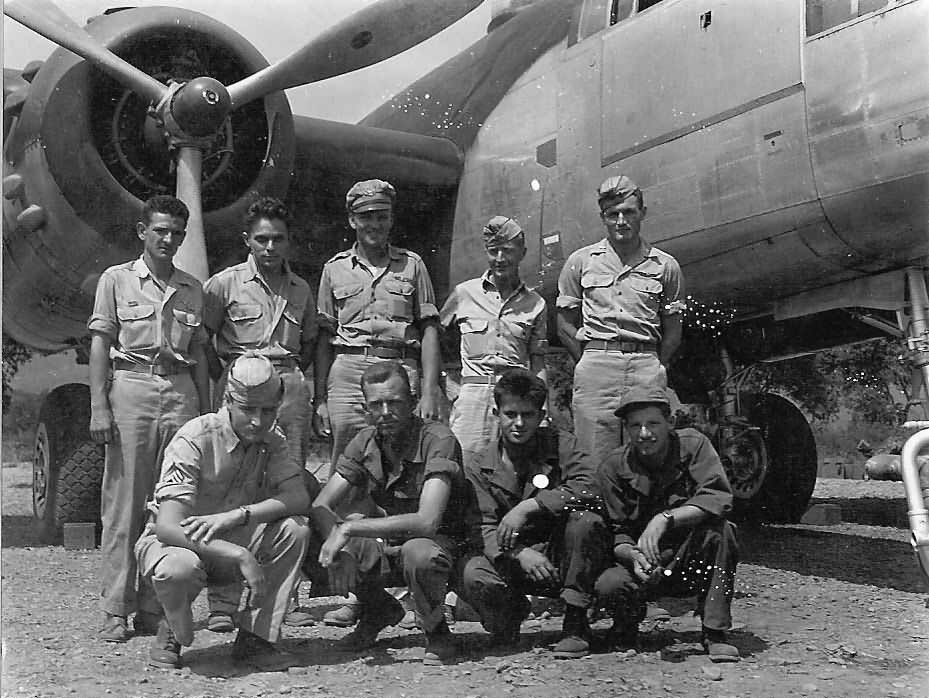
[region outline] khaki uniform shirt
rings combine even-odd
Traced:
[[[303,344],[311,343],[317,332],[315,300],[306,281],[293,273],[285,263],[283,284],[279,290],[270,288],[250,253],[247,261],[220,271],[209,279],[204,286],[205,304],[204,326],[216,335],[217,354],[226,362],[249,350],[255,350],[271,359],[298,358]]]
[[[502,298],[488,272],[481,277],[458,284],[447,299],[440,313],[440,322],[445,328],[456,322],[461,334],[460,350],[463,376],[487,376],[511,368],[529,368],[532,355],[544,354],[547,344],[547,313],[545,300],[538,294],[522,284],[507,298]]]
[[[523,458],[517,463],[511,463],[504,455],[502,444],[498,441],[491,444],[467,467],[466,476],[473,489],[480,512],[484,554],[491,560],[496,560],[502,553],[497,542],[497,529],[504,516],[522,501],[534,498],[543,511],[551,515],[558,515],[576,510],[603,510],[596,483],[596,470],[587,455],[580,450],[572,434],[545,427],[538,430],[534,438],[526,447]]]
[[[369,495],[374,503],[390,516],[418,512],[421,493],[426,480],[440,476],[448,478],[451,485],[451,494],[437,533],[449,536],[460,543],[467,542],[469,529],[467,512],[469,499],[464,477],[460,445],[447,426],[434,421],[426,423],[414,416],[413,427],[415,435],[400,463],[393,463],[382,452],[375,426],[363,428],[350,442],[336,464],[336,471],[354,487]],[[473,527],[473,515],[469,518]]]
[[[175,435],[165,450],[160,477],[154,492],[155,503],[171,499],[189,506],[191,515],[203,515],[222,512],[263,500],[286,489],[303,486],[303,469],[288,457],[285,438],[279,430],[273,430],[261,441],[246,445],[236,435],[231,424],[228,410],[225,406],[217,412],[206,414],[189,421]]]
[[[730,484],[718,455],[707,437],[696,429],[687,428],[671,431],[668,453],[659,471],[647,470],[638,464],[636,451],[628,444],[610,454],[600,467],[598,475],[600,489],[604,499],[614,535],[614,547],[622,543],[630,543],[634,545],[651,519],[661,511],[685,505],[694,505],[715,516],[725,516],[731,511],[733,498]]]
[[[419,348],[421,340],[420,321],[437,317],[438,313],[433,286],[425,265],[418,255],[402,248],[389,246],[389,262],[387,267],[379,272],[369,267],[357,253],[357,243],[353,247],[334,256],[323,266],[318,293],[319,323],[333,334],[333,344],[337,346],[384,346],[398,348]]]
[[[643,242],[636,259],[625,265],[609,242],[604,240],[577,250],[569,256],[559,277],[557,307],[567,309],[581,308],[581,323],[576,339],[582,342],[590,340],[631,341],[658,344],[661,340],[661,317],[684,312],[684,287],[680,266],[672,256]]]
[[[122,359],[141,364],[152,364],[156,362],[193,364],[190,354],[190,344],[207,342],[207,336],[202,324],[204,304],[202,286],[196,278],[175,268],[164,290],[156,280],[141,257],[135,260],[110,267],[103,272],[97,286],[93,312],[88,322],[88,330],[107,335],[111,339],[110,359]]]

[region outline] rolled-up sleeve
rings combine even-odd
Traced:
[[[100,277],[96,288],[94,305],[92,314],[87,323],[88,330],[106,335],[115,341],[118,335],[118,320],[116,306],[116,280],[113,274],[106,270]]]
[[[429,434],[423,445],[425,459],[424,468],[424,480],[436,476],[443,475],[452,478],[457,478],[461,476],[462,472],[460,447],[455,437],[449,432],[443,435]]]
[[[168,445],[163,456],[161,475],[155,487],[154,496],[156,502],[160,503],[166,500],[176,500],[193,509],[196,505],[203,454],[197,443],[179,431]]]
[[[456,321],[457,317],[459,302],[458,287],[456,287],[447,298],[439,314],[439,322],[442,327],[447,328]]]
[[[422,259],[416,259],[414,268],[415,272],[416,297],[417,301],[416,314],[416,318],[421,321],[424,320],[437,319],[439,315],[434,289],[429,273]]]
[[[225,318],[226,293],[221,278],[217,275],[213,275],[204,285],[204,302],[203,325],[210,333],[216,333],[221,328]]]
[[[572,309],[581,307],[583,295],[580,282],[583,264],[580,256],[577,251],[570,255],[559,274],[558,285],[558,295],[555,307],[563,309]]]
[[[533,322],[528,347],[530,355],[537,355],[544,354],[548,348],[548,328],[547,307],[543,306],[542,311],[538,314]]]
[[[336,334],[338,327],[338,319],[333,297],[332,293],[331,274],[331,266],[327,263],[323,268],[320,279],[317,296],[317,322],[319,327],[327,331],[331,334]]]
[[[318,315],[316,301],[311,290],[308,293],[308,298],[305,307],[301,325],[301,345],[307,345],[312,344],[315,340],[318,333]]]
[[[662,283],[662,296],[660,313],[665,316],[682,313],[686,309],[684,279],[679,263],[673,257],[668,257],[665,261]]]

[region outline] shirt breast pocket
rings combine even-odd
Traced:
[[[333,286],[332,293],[337,308],[339,325],[346,325],[363,318],[364,296],[364,285],[359,282],[347,282]]]
[[[234,330],[236,341],[244,345],[251,345],[258,344],[262,339],[264,332],[264,327],[262,321],[262,310],[260,305],[254,304],[234,303],[227,307],[227,317]]]
[[[396,320],[407,322],[412,322],[414,318],[414,295],[415,287],[411,282],[402,280],[392,279],[385,281],[384,287],[386,292],[387,310],[390,318]]]
[[[302,328],[302,320],[305,308],[298,307],[294,304],[289,304],[283,311],[281,322],[281,344],[288,350],[295,353],[299,353]]]
[[[202,323],[202,316],[196,313],[181,309],[174,308],[172,312],[173,316],[173,320],[171,328],[171,337],[172,347],[179,352],[186,352],[189,346],[190,341],[194,334],[200,327]]]
[[[585,300],[590,304],[592,311],[596,314],[604,316],[611,316],[615,315],[613,308],[615,301],[614,283],[616,278],[611,274],[592,272],[585,272],[581,278],[581,284]]]
[[[131,351],[157,346],[157,326],[156,309],[153,304],[138,304],[134,305],[117,306],[117,315],[119,322],[119,338],[120,348]]]
[[[633,273],[629,277],[624,284],[636,295],[637,299],[647,312],[647,317],[652,318],[658,315],[663,286],[659,278]]]
[[[487,320],[467,317],[460,321],[459,325],[462,343],[466,354],[471,357],[477,357],[486,354],[488,350],[488,342],[487,337],[489,324]]]

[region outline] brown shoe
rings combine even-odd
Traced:
[[[359,609],[359,604],[346,604],[338,608],[327,612],[323,617],[323,622],[325,625],[339,627],[351,627],[358,621]]]
[[[711,662],[717,663],[728,662],[736,662],[740,661],[740,657],[738,649],[733,645],[727,642],[727,637],[725,631],[718,630],[714,630],[704,627],[701,643],[708,655]]]
[[[157,633],[149,652],[149,664],[154,667],[170,669],[181,667],[180,655],[181,646],[175,637],[167,621],[163,617],[159,623]]]
[[[454,642],[454,637],[444,621],[434,630],[425,634],[426,640],[423,657],[423,664],[433,666],[444,665],[453,661],[457,655],[457,648]]]
[[[386,627],[397,624],[405,617],[405,612],[401,604],[392,597],[385,593],[384,604],[374,608],[375,604],[366,604],[362,606],[359,620],[354,630],[338,642],[339,648],[348,651],[358,651],[370,648],[376,643],[378,634]]]
[[[232,656],[236,661],[245,663],[256,670],[261,672],[284,671],[298,663],[297,657],[278,647],[274,644],[244,629],[239,629],[233,647]]]
[[[133,625],[134,635],[139,636],[153,635],[157,634],[163,615],[144,611],[140,611],[135,614],[133,621]]]
[[[106,613],[103,626],[99,632],[98,635],[101,640],[112,643],[123,643],[128,641],[131,636],[127,626],[127,617]]]

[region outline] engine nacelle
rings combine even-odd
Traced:
[[[163,134],[142,99],[68,50],[57,49],[36,74],[5,146],[3,291],[5,332],[21,343],[46,351],[66,348],[86,333],[85,325],[91,310],[97,279],[102,269],[140,254],[134,227],[144,200],[153,194],[174,193],[174,162]],[[293,118],[283,93],[275,93],[233,111],[203,153],[203,209],[210,268],[228,260],[233,246],[238,246],[242,214],[257,193],[285,197],[296,151]],[[209,76],[228,86],[268,64],[254,47],[229,27],[205,15],[175,8],[139,8],[116,13],[91,21],[87,30],[109,49],[164,83]]]

